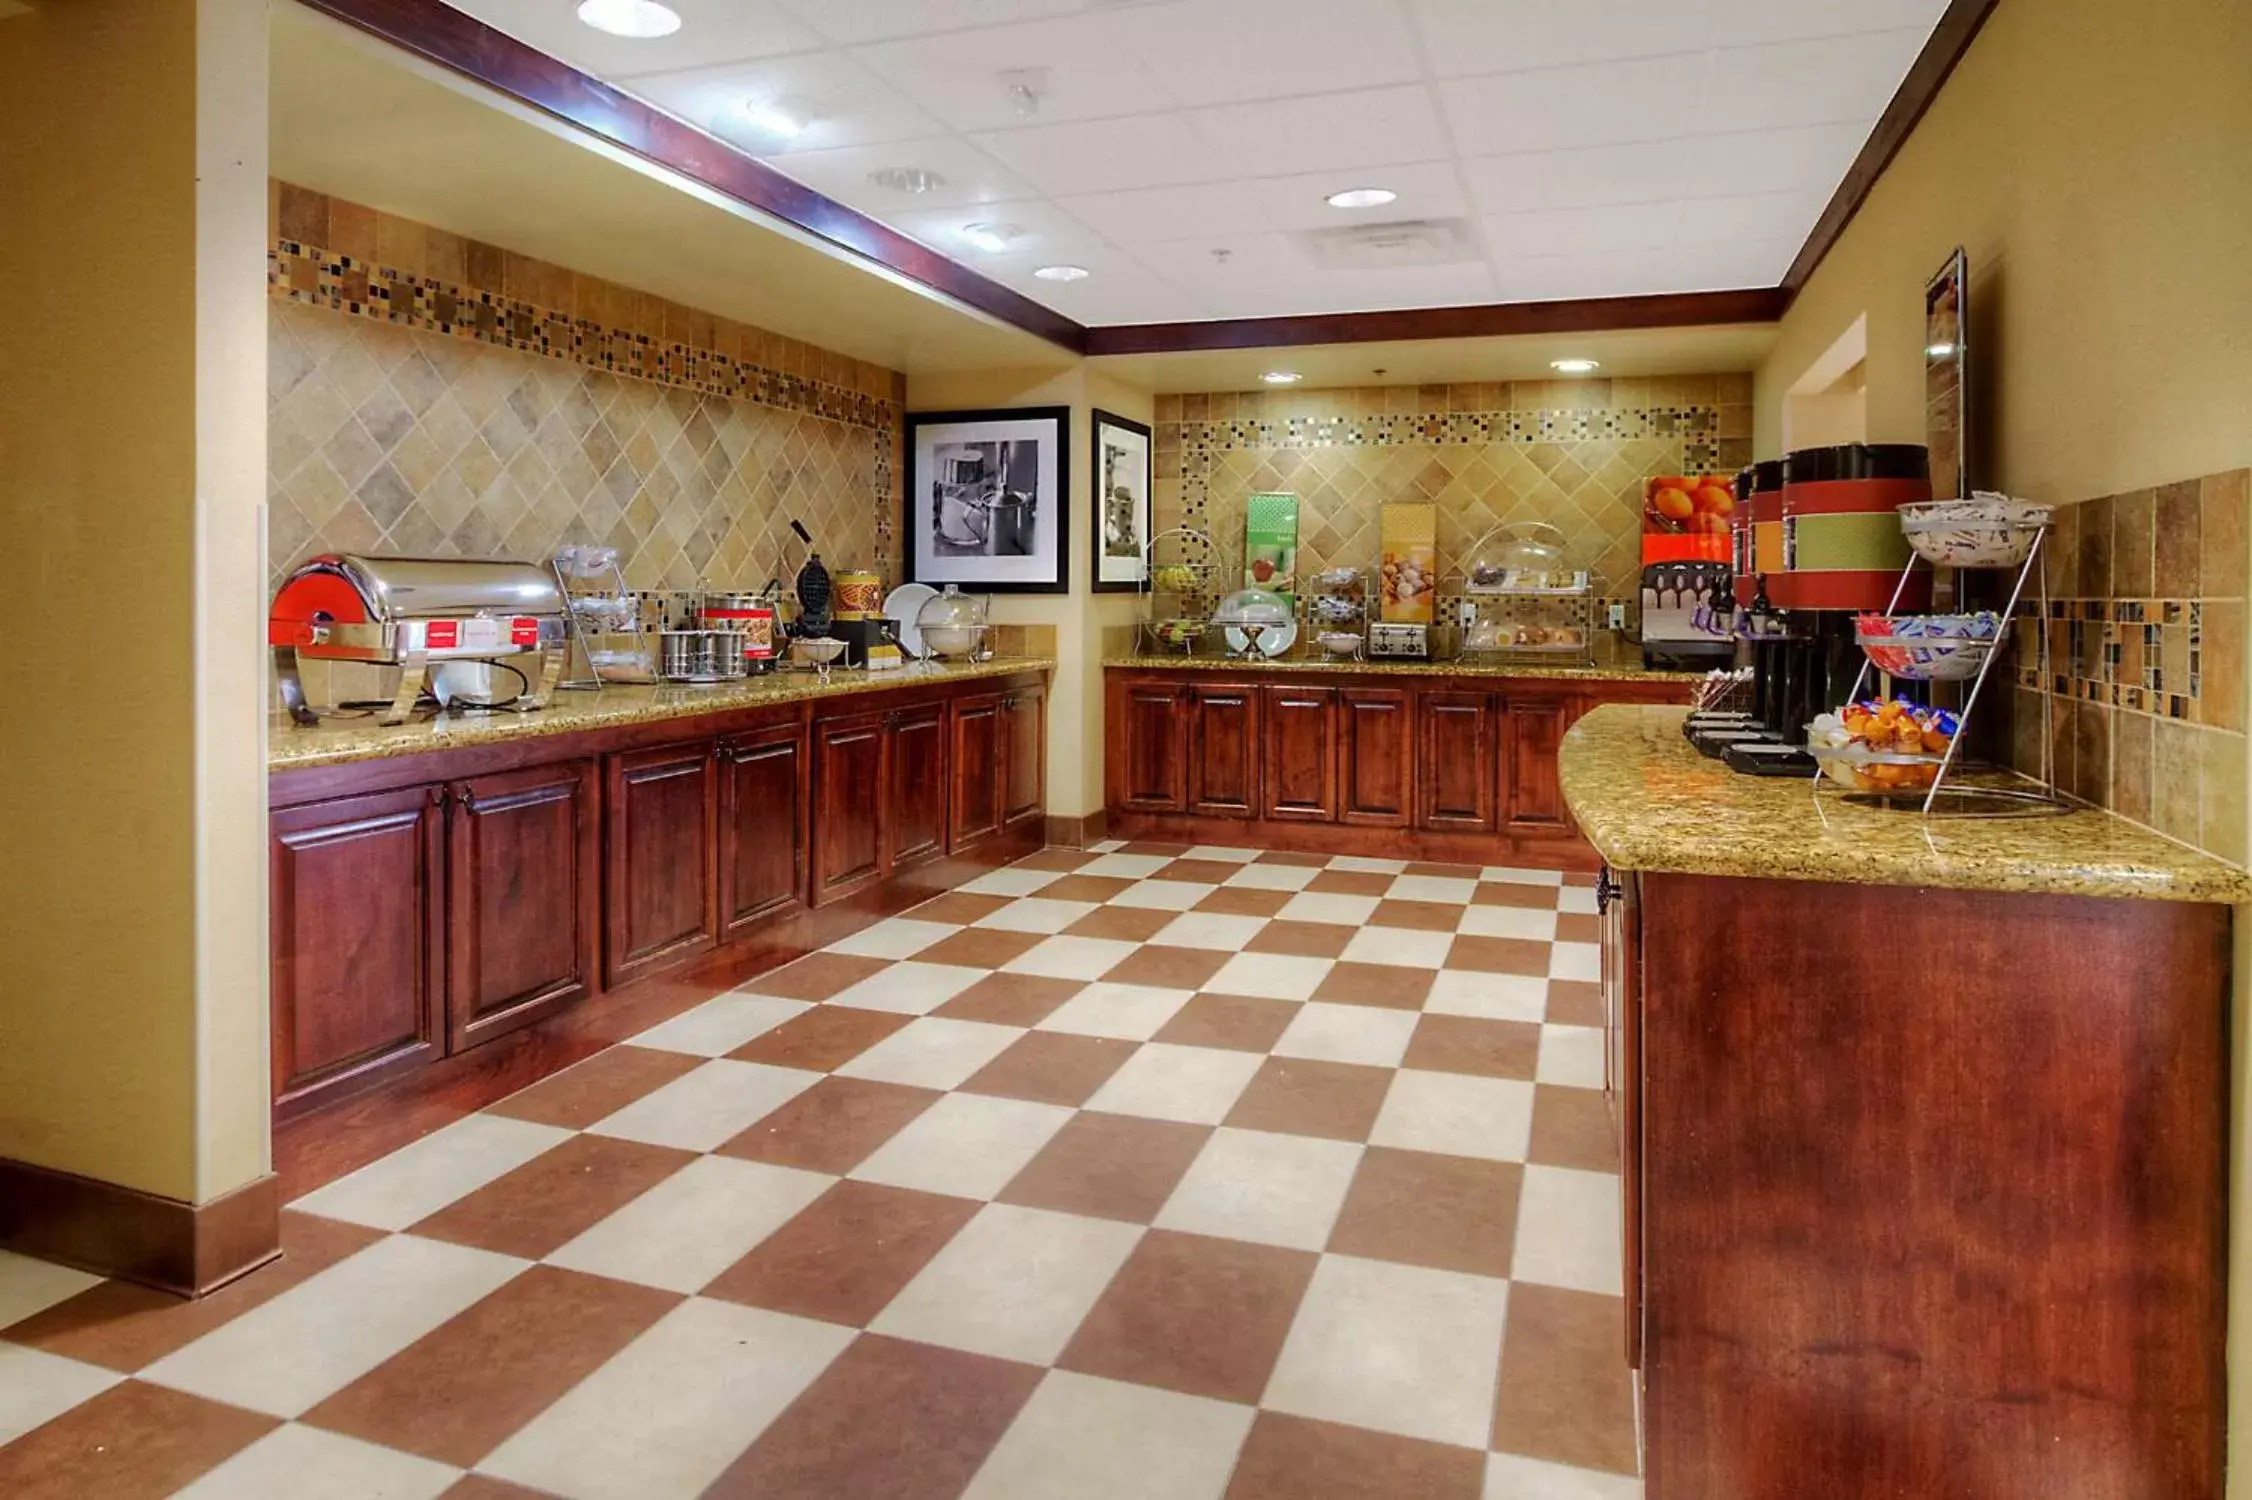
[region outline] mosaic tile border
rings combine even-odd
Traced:
[[[2049,600],[2046,635],[2048,672],[2044,676],[2030,631],[2038,609],[2022,611],[2017,636],[2017,683],[2021,688],[2046,689],[2061,698],[2099,704],[2186,722],[2203,722],[2206,603],[2196,599],[2144,600]]]
[[[1177,431],[1160,433],[1160,444],[1188,453],[1243,451],[1270,448],[1373,447],[1553,443],[1678,438],[1711,444],[1716,460],[1721,422],[1718,407],[1657,407],[1651,408],[1452,411],[1312,417],[1251,418],[1163,424]]]

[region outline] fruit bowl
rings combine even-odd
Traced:
[[[1358,655],[1363,645],[1362,637],[1356,632],[1323,632],[1316,637],[1317,643],[1325,653],[1334,658],[1350,658]]]
[[[2052,516],[2053,507],[2015,501],[1997,494],[1977,494],[1971,498],[1903,504],[1899,508],[1903,532],[1916,553],[1934,565],[1955,568],[2001,568],[2021,566]]]
[[[1163,648],[1186,651],[1192,649],[1207,628],[1204,622],[1190,618],[1172,618],[1147,622],[1145,628],[1153,640]]]
[[[1897,701],[1853,703],[1834,713],[1824,713],[1806,726],[1807,749],[1831,780],[1859,792],[1923,791],[1934,784],[1961,724],[1957,714]]]
[[[1877,751],[1855,745],[1836,747],[1809,746],[1809,752],[1832,781],[1859,792],[1927,791],[1936,782],[1944,757],[1937,755]]]
[[[1857,639],[1871,663],[1890,676],[1914,681],[1960,681],[1976,676],[2002,638],[2002,619],[1997,613],[1987,611],[1974,614],[1888,617],[1878,614],[1864,614],[1857,619]]]

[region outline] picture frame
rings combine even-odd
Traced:
[[[907,413],[904,424],[905,472],[902,514],[902,553],[907,581],[991,593],[1068,593],[1070,407],[1057,407]]]
[[[1095,592],[1138,591],[1146,583],[1151,529],[1153,473],[1151,428],[1143,423],[1097,408],[1091,414],[1092,509],[1090,587]]]

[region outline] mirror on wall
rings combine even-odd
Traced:
[[[1968,496],[1973,488],[1969,433],[1967,266],[1964,250],[1958,246],[1927,284],[1925,292],[1925,410],[1933,497],[1952,498]]]

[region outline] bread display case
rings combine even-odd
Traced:
[[[1460,653],[1465,659],[1540,662],[1562,665],[1584,665],[1592,663],[1596,636],[1595,600],[1588,571],[1572,565],[1566,554],[1566,539],[1557,528],[1537,521],[1497,526],[1473,546],[1467,566],[1456,577],[1462,595]]]

